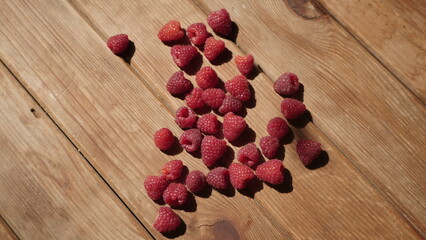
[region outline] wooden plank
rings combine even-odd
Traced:
[[[18,240],[18,239],[15,233],[10,228],[1,216],[0,217],[0,238],[4,240]]]
[[[283,1],[270,1],[263,3],[256,1],[200,1],[195,2],[206,12],[225,7],[231,11],[232,19],[237,23],[239,30],[236,42],[245,52],[254,54],[256,61],[273,81],[284,72],[291,71],[298,74],[304,86],[304,100],[313,117],[313,121],[337,146],[399,210],[424,236],[426,232],[426,179],[419,177],[425,175],[426,169],[424,162],[426,138],[426,114],[424,105],[393,77],[361,46],[329,16],[323,15],[309,19],[300,17]]]
[[[0,212],[21,239],[133,239],[137,238],[150,239],[150,235],[114,194],[48,117],[37,105],[17,81],[9,74],[4,65],[0,65],[0,96],[2,100],[0,104],[0,166]]]

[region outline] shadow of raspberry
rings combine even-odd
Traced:
[[[288,122],[289,123],[293,126],[297,128],[304,128],[309,122],[313,122],[312,116],[309,110],[306,110],[302,115],[295,119],[289,119]]]
[[[229,62],[233,57],[233,54],[229,49],[225,48],[213,61],[210,61],[210,63],[216,66]]]
[[[238,190],[238,192],[245,196],[252,198],[254,198],[255,194],[263,189],[263,182],[259,179],[256,177],[248,183],[247,188],[240,190]]]
[[[125,51],[118,55],[121,58],[127,63],[130,65],[131,65],[131,59],[133,58],[135,51],[136,50],[135,45],[133,41],[129,41],[129,43],[127,49]]]
[[[248,126],[246,128],[240,136],[234,141],[230,142],[233,146],[240,147],[245,145],[251,142],[254,142],[256,138],[256,134],[254,130]]]
[[[320,155],[315,159],[307,166],[308,169],[313,170],[323,167],[328,164],[329,160],[329,157],[327,152],[325,151],[321,151]]]
[[[172,239],[176,238],[185,234],[186,232],[187,227],[185,222],[181,219],[181,223],[180,225],[175,231],[162,233],[163,236],[167,238]]]
[[[274,185],[267,183],[265,184],[267,185],[279,192],[282,193],[289,193],[293,191],[293,180],[291,172],[287,169],[285,169],[284,172],[284,181],[283,183],[278,185]]]
[[[183,150],[182,146],[179,144],[179,140],[175,135],[174,140],[174,142],[171,148],[164,151],[161,151],[164,153],[170,156],[173,156],[178,154],[182,152]]]
[[[181,70],[185,72],[187,74],[192,76],[196,74],[200,69],[203,63],[203,58],[201,54],[199,52],[190,62],[187,66],[181,68]]]

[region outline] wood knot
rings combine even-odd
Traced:
[[[41,117],[39,113],[33,108],[30,109],[31,113],[35,116],[33,117],[40,118]]]
[[[326,14],[326,10],[325,9],[318,1],[319,0],[287,0],[288,5],[292,8],[295,13],[304,18],[310,20],[318,18]]]

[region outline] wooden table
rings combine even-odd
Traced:
[[[0,233],[1,239],[144,239],[172,237],[183,239],[423,239],[426,233],[426,97],[426,5],[425,1],[369,0],[348,1],[326,0],[315,1],[197,0],[168,1],[126,0],[0,0]],[[184,28],[195,22],[206,22],[206,14],[225,7],[235,22],[233,40],[224,40],[229,53],[221,64],[212,64],[203,57],[185,75],[194,82],[194,71],[202,65],[213,67],[224,82],[239,73],[231,57],[251,53],[258,67],[256,77],[250,81],[255,93],[255,100],[247,110],[246,120],[251,130],[243,136],[243,142],[256,141],[267,134],[265,127],[269,119],[281,115],[279,105],[282,98],[272,91],[273,81],[284,72],[291,71],[298,75],[304,87],[303,98],[313,119],[307,124],[292,126],[294,138],[286,143],[284,163],[287,169],[285,186],[274,189],[265,184],[253,189],[222,194],[214,190],[205,196],[196,196],[190,207],[176,211],[186,225],[174,234],[164,236],[151,227],[160,206],[148,198],[143,187],[143,180],[148,175],[158,174],[162,165],[172,159],[180,159],[192,170],[209,171],[199,159],[183,151],[173,155],[164,154],[155,147],[152,140],[153,132],[162,127],[169,127],[177,137],[182,133],[173,120],[174,111],[185,103],[165,92],[165,83],[172,73],[179,70],[170,57],[170,48],[159,41],[156,35],[161,26],[171,19],[178,19]],[[322,166],[315,169],[304,168],[294,151],[297,140],[306,138],[320,141],[327,154],[322,157]],[[136,46],[130,65],[110,52],[105,43],[108,37],[118,33],[127,33]],[[240,147],[230,144],[235,154]]]

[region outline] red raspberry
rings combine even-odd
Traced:
[[[228,93],[232,95],[237,99],[243,102],[247,101],[249,100],[251,95],[249,87],[249,83],[247,79],[243,76],[239,75],[230,80],[229,80],[225,83],[225,87]]]
[[[203,138],[201,145],[201,150],[202,160],[204,164],[208,167],[212,167],[224,154],[227,148],[227,145],[225,140],[217,139],[216,137],[208,135]]]
[[[201,116],[197,122],[197,128],[203,132],[203,133],[210,134],[214,134],[218,133],[219,129],[219,122],[216,116],[217,115],[215,115],[211,113],[204,114],[206,115]]]
[[[250,167],[254,167],[259,161],[260,159],[259,152],[255,144],[256,143],[249,143],[239,149],[237,156],[238,161],[242,162],[241,163],[246,165]]]
[[[296,147],[296,151],[299,156],[300,159],[305,166],[308,166],[315,159],[319,156],[322,150],[321,148],[321,144],[318,142],[311,140],[299,140],[297,143]]]
[[[187,35],[191,42],[196,45],[200,45],[204,44],[206,40],[209,36],[210,35],[207,30],[205,24],[201,23],[194,23],[194,24],[189,25],[186,31],[187,33]]]
[[[246,188],[248,183],[255,178],[255,175],[250,167],[247,166],[239,163],[234,162],[230,165],[228,169],[230,174],[230,181],[233,187],[237,189],[242,189]]]
[[[225,93],[222,89],[216,88],[210,88],[205,90],[204,90],[202,94],[202,98],[206,105],[216,109],[220,107],[222,105],[223,101],[225,98]]]
[[[200,108],[204,106],[205,106],[205,104],[202,98],[202,96],[203,90],[200,88],[194,88],[190,93],[185,96],[185,101],[188,107],[192,108],[193,109]]]
[[[284,182],[284,167],[282,161],[275,159],[273,159],[259,165],[256,169],[256,174],[258,178],[265,182],[276,185]]]
[[[202,135],[200,130],[198,129],[191,129],[184,131],[183,134],[182,134],[179,141],[182,147],[188,152],[193,152],[199,149],[201,144],[202,138],[203,140],[203,135]]]
[[[282,75],[275,81],[274,85],[274,89],[278,94],[285,95],[291,95],[295,93],[296,93],[299,88],[300,83],[299,82],[297,75],[293,74],[294,73],[287,72]]]
[[[191,45],[176,45],[171,48],[171,54],[176,65],[180,67],[184,67],[188,65],[193,58],[198,54],[197,48]]]
[[[195,113],[192,109],[186,108],[188,107],[183,106],[183,107],[178,108],[175,115],[175,121],[178,126],[183,129],[190,128],[192,128],[195,124],[197,120],[197,117]]]
[[[281,111],[286,119],[293,119],[297,118],[301,115],[306,111],[306,107],[303,102],[299,101],[295,99],[289,98],[284,98],[281,104]]]
[[[270,159],[276,156],[278,148],[279,148],[279,139],[275,137],[269,136],[265,137],[262,137],[260,140],[260,147],[264,156]]]
[[[267,125],[267,131],[271,137],[281,138],[285,136],[286,136],[289,131],[289,127],[284,119],[277,117],[275,117],[270,120]]]
[[[229,171],[227,168],[223,167],[218,167],[213,169],[207,174],[206,179],[207,183],[216,189],[225,189],[229,187],[230,183],[229,175]]]
[[[229,112],[237,112],[241,111],[243,107],[242,102],[237,99],[233,96],[229,94],[226,94],[221,106],[220,107],[218,110],[221,114],[225,114]]]
[[[247,126],[246,122],[242,117],[238,116],[231,112],[229,112],[224,116],[223,125],[223,132],[224,136],[227,140],[231,142],[236,140],[242,133],[246,128]]]
[[[124,34],[116,34],[118,35],[111,36],[107,41],[107,45],[113,53],[117,55],[125,51],[127,48],[129,44],[129,42],[128,35]]]
[[[215,88],[218,83],[219,79],[216,72],[210,67],[208,66],[204,67],[202,67],[196,74],[196,81],[199,87],[202,89]]]
[[[171,131],[167,128],[160,128],[154,135],[154,142],[155,144],[159,149],[164,151],[168,149],[173,145],[175,140],[174,136]]]
[[[224,50],[225,48],[225,44],[223,41],[214,39],[213,37],[208,37],[205,43],[204,50],[204,54],[206,58],[210,61],[212,61],[216,59]]]
[[[187,199],[187,190],[184,184],[180,183],[170,183],[166,189],[164,190],[163,197],[164,201],[170,206],[181,206],[186,203]]]
[[[184,35],[184,31],[181,28],[179,21],[175,20],[171,20],[163,26],[160,30],[158,34],[158,38],[162,41],[165,42],[170,41],[174,41],[182,39]]]
[[[196,193],[201,191],[204,189],[206,182],[206,178],[205,176],[202,172],[198,170],[193,170],[195,171],[192,171],[187,175],[185,183],[187,187],[191,192]]]
[[[183,164],[181,160],[171,160],[164,165],[162,169],[162,173],[165,177],[166,175],[167,180],[172,181],[178,179],[181,175],[183,168]]]
[[[229,14],[226,9],[220,9],[220,10],[212,12],[208,15],[207,20],[208,24],[213,30],[215,32],[222,35],[226,36],[230,34],[231,30],[231,20]]]
[[[249,54],[245,56],[236,56],[235,58],[235,62],[237,66],[238,69],[242,75],[246,76],[251,72],[253,68],[254,60],[253,56],[250,54]]]
[[[174,73],[169,79],[166,86],[167,90],[170,94],[175,95],[183,94],[190,90],[193,86],[191,82],[187,79],[184,77],[184,73],[181,71],[177,71],[179,72]]]
[[[181,223],[181,219],[180,218],[170,207],[165,207],[163,206],[159,208],[159,212],[157,217],[154,223],[153,222],[153,226],[157,231],[162,232],[171,232],[175,230],[179,227]]]
[[[169,184],[167,180],[166,176],[147,176],[144,181],[144,186],[149,197],[153,200],[157,200],[161,198],[163,194],[163,193]]]

